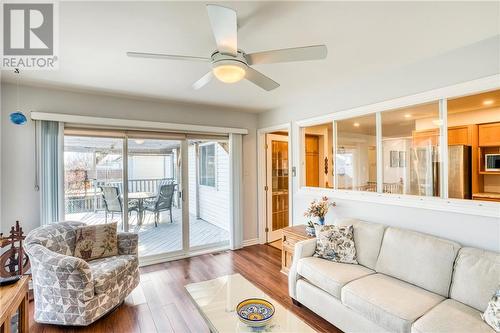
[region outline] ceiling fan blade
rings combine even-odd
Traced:
[[[232,9],[216,5],[207,5],[208,14],[212,29],[217,45],[217,49],[220,53],[229,54],[235,56],[237,55],[237,13]]]
[[[210,82],[213,76],[212,71],[210,71],[193,84],[192,87],[193,89],[197,90],[201,88]]]
[[[193,56],[174,55],[168,54],[149,53],[135,52],[127,52],[127,56],[132,57],[144,58],[163,59],[175,60],[196,61],[202,61],[206,62],[210,61],[210,58]]]
[[[246,67],[246,73],[245,78],[253,83],[258,86],[267,91],[269,91],[278,88],[280,85],[276,82],[258,71],[250,67]]]
[[[326,45],[316,45],[312,46],[309,46],[292,48],[273,50],[248,54],[245,56],[247,61],[249,65],[262,64],[275,63],[299,61],[315,60],[322,59],[326,58],[328,52]]]

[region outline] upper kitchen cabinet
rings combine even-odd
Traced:
[[[474,143],[474,132],[477,137],[477,125],[466,125],[462,126],[448,127],[448,145],[467,145],[472,146]]]
[[[495,122],[497,123],[493,123],[483,124],[479,125],[479,146],[486,147],[496,146],[500,146],[500,122]],[[499,111],[496,112],[500,112],[500,109]]]

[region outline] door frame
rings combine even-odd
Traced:
[[[288,146],[289,168],[289,226],[293,225],[293,179],[296,175],[293,174],[293,162],[291,138],[292,138],[292,122],[259,129],[257,131],[257,175],[258,181],[257,194],[258,216],[258,244],[267,244],[267,236],[265,230],[267,223],[267,198],[265,188],[267,181],[266,173],[267,169],[266,158],[266,134],[277,131],[287,131],[289,142]]]
[[[273,242],[277,240],[282,237],[277,236],[281,231],[278,230],[276,231],[271,230],[272,226],[272,195],[272,191],[269,187],[269,185],[272,181],[272,176],[269,172],[269,162],[272,158],[272,148],[269,144],[270,141],[278,141],[287,142],[287,151],[289,143],[290,145],[289,135],[285,136],[276,134],[266,134],[266,142],[267,146],[266,153],[266,182],[268,189],[266,192],[266,227],[268,228],[268,232],[266,234],[266,240],[268,243]],[[290,165],[290,159],[288,159],[288,165]],[[288,177],[290,178],[290,172]],[[290,187],[288,191],[290,193]],[[290,222],[290,220],[287,221]]]

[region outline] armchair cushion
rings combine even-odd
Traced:
[[[119,285],[125,276],[132,275],[138,269],[138,261],[137,256],[131,255],[119,255],[117,256],[97,259],[88,262],[93,275],[94,283],[95,293],[100,294],[105,293],[115,285]]]
[[[82,259],[89,260],[118,255],[117,238],[117,222],[97,225],[87,225],[76,228],[76,243],[74,256]]]
[[[35,296],[39,295],[44,301],[64,304],[69,302],[78,301],[83,302],[94,298],[94,283],[90,267],[88,263],[82,259],[71,256],[63,255],[52,251],[39,244],[30,244],[25,247],[30,259],[31,263]]]

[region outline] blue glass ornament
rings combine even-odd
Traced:
[[[15,112],[10,114],[10,119],[13,124],[18,125],[24,125],[27,121],[27,119],[25,115],[21,112]]]

